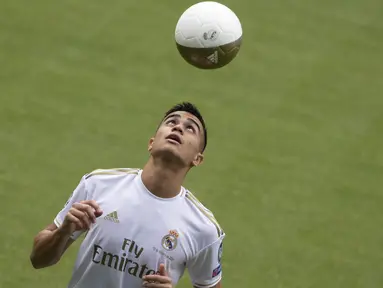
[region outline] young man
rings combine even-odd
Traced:
[[[140,287],[173,288],[188,268],[193,287],[221,287],[221,266],[222,244],[225,234],[211,212],[200,203],[192,193],[182,186],[183,181],[191,168],[201,164],[207,141],[207,134],[204,121],[198,109],[192,103],[183,103],[175,106],[166,113],[153,138],[150,139],[148,147],[150,158],[142,170],[129,168],[97,170],[83,176],[77,187],[63,208],[54,219],[54,223],[50,224],[35,237],[31,258],[32,265],[36,268],[42,268],[56,264],[69,246],[85,231],[85,237],[80,248],[68,288],[136,288]]]

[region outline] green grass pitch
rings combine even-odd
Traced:
[[[379,0],[287,0],[226,0],[222,2],[232,8],[241,19],[244,31],[243,46],[237,57],[229,66],[217,71],[200,71],[186,64],[178,54],[174,41],[175,24],[183,10],[196,2],[188,0],[47,1],[2,0],[0,4],[0,176],[1,216],[0,288],[28,287],[51,288],[66,287],[78,247],[78,243],[52,268],[37,271],[32,269],[29,259],[33,236],[54,218],[83,174],[97,168],[124,167],[142,167],[147,158],[146,145],[164,111],[177,101],[188,100],[196,103],[205,115],[209,130],[209,140],[205,164],[191,173],[186,184],[215,214],[227,234],[223,259],[224,287],[299,288],[383,288],[383,95],[383,2]],[[178,287],[189,287],[187,276]]]

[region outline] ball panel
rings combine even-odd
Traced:
[[[177,43],[181,45],[196,48],[200,47],[201,42],[203,47],[210,48],[228,44],[242,37],[242,27],[240,21],[236,15],[231,9],[220,3],[211,1],[207,1],[203,2],[200,2],[191,6],[182,14],[177,23],[175,31],[175,38]],[[188,41],[192,38],[198,38],[200,41]]]
[[[210,48],[195,48],[182,45],[176,42],[177,48],[179,52],[185,61],[194,66],[201,69],[215,69],[220,68],[230,63],[237,55],[240,49],[242,42],[242,37],[239,37],[238,39],[230,43],[216,47]]]
[[[233,33],[224,31],[219,25],[215,24],[208,23],[200,26],[194,25],[194,30],[190,28],[190,26],[186,29],[182,29],[176,30],[175,37],[176,42],[181,45],[192,48],[198,48],[202,47],[207,48],[212,48],[228,44],[234,42],[239,39],[243,35],[238,36]]]
[[[181,31],[178,31],[175,36],[176,42],[178,44],[187,47],[200,48],[204,48],[204,46],[200,39],[196,37],[188,37],[190,38],[185,37]]]
[[[191,16],[185,16],[181,17],[176,27],[176,33],[181,32],[186,39],[191,38],[196,36],[196,31],[200,30],[202,28],[203,24],[200,20],[198,16],[194,15],[189,15]]]

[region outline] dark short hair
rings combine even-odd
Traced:
[[[198,108],[193,104],[189,102],[183,102],[175,105],[168,110],[165,114],[163,119],[164,119],[169,115],[173,113],[178,111],[182,111],[187,112],[193,115],[201,122],[204,134],[204,141],[202,150],[203,152],[206,148],[207,144],[207,130],[205,122]]]

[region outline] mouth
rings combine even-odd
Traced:
[[[176,134],[171,134],[165,138],[167,139],[167,140],[174,143],[181,144],[182,144],[182,142],[180,136],[179,136]]]

